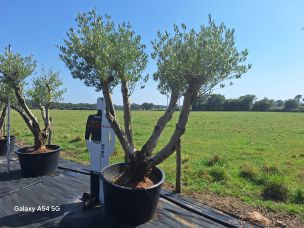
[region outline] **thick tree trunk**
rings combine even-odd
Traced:
[[[46,141],[47,143],[48,134],[47,132],[43,130],[42,132],[35,131],[34,138],[34,149],[35,151],[41,149],[45,149]]]
[[[116,135],[122,146],[125,153],[126,160],[131,163],[134,159],[134,151],[128,140],[128,139],[125,133],[119,124],[116,116],[114,107],[112,101],[109,89],[109,85],[105,83],[102,83],[102,90],[104,97],[106,105],[106,115],[108,120]]]
[[[44,127],[43,131],[47,138],[49,138],[50,133],[51,129],[51,123],[49,113],[49,107],[47,106],[40,106],[41,114],[42,118],[44,122]],[[51,144],[50,141],[49,144]]]
[[[30,110],[28,107],[22,94],[22,91],[20,86],[16,85],[14,88],[16,97],[21,107],[29,118],[30,118],[32,122],[36,124],[38,127],[39,125],[38,120]]]
[[[44,125],[47,126],[48,125],[47,120],[46,114],[46,110],[45,106],[40,105],[40,110],[42,118],[44,122]]]
[[[121,88],[122,96],[123,96],[124,122],[125,131],[126,135],[131,147],[132,147],[134,151],[134,148],[133,135],[132,128],[131,115],[129,97],[128,83],[124,80],[122,80]]]
[[[172,93],[171,95],[169,104],[166,111],[165,111],[164,115],[160,117],[156,124],[152,133],[150,137],[144,145],[141,150],[147,157],[151,156],[152,153],[155,147],[156,146],[161,135],[161,134],[166,126],[167,123],[171,120],[174,113],[175,112],[178,98],[178,94],[176,93]]]
[[[149,160],[149,168],[151,168],[161,163],[162,162],[172,154],[176,149],[179,141],[182,135],[184,134],[186,125],[188,121],[189,116],[193,102],[199,91],[200,87],[202,83],[200,81],[196,80],[192,80],[189,84],[184,97],[183,107],[181,111],[179,117],[177,125],[176,123],[176,128],[170,139],[169,143],[155,155]]]
[[[180,113],[178,123],[176,124],[176,128],[168,144],[154,156],[151,158],[147,157],[146,154],[141,151],[136,151],[135,156],[133,162],[127,164],[127,168],[123,176],[119,179],[119,184],[127,186],[131,186],[141,181],[148,176],[152,168],[162,162],[178,149],[181,137],[185,131],[185,129],[191,109],[192,104],[200,88],[201,82],[194,79],[189,85],[186,91],[184,98],[183,108]]]
[[[12,109],[13,109],[19,113],[31,131],[34,137],[34,150],[44,149],[48,136],[48,132],[44,130],[42,131],[40,131],[40,127],[36,125],[36,123],[32,121],[24,111],[23,109],[17,106],[13,105],[12,104]]]
[[[2,138],[5,133],[4,132],[2,136],[2,128],[5,120],[7,109],[7,105],[4,105],[0,118],[0,139]]]
[[[31,131],[34,136],[35,129],[34,129],[32,121],[31,121],[23,110],[19,107],[15,105],[11,105],[11,108],[18,112],[25,122],[28,127]]]
[[[202,82],[194,78],[189,84],[184,97],[183,107],[180,113],[178,122],[174,131],[168,144],[154,156],[151,158],[149,157],[155,147],[164,128],[168,121],[170,121],[175,110],[178,97],[176,94],[172,94],[169,107],[163,116],[158,121],[151,136],[141,151],[134,151],[125,133],[118,123],[115,113],[110,94],[108,84],[102,83],[103,88],[102,88],[106,106],[106,112],[107,118],[122,146],[127,160],[125,172],[119,179],[119,184],[129,186],[133,186],[133,184],[139,182],[149,175],[149,173],[153,167],[159,164],[172,154],[176,149],[185,130],[192,104],[199,90]]]
[[[42,131],[39,124],[38,120],[33,114],[28,107],[25,101],[24,97],[22,93],[21,87],[18,85],[17,84],[14,88],[16,97],[21,108],[23,112],[27,117],[26,119],[24,118],[26,116],[22,116],[24,120],[26,120],[26,122],[28,126],[30,126],[29,123],[28,119],[29,119],[31,123],[31,127],[30,128],[33,134],[34,138],[34,150],[38,150],[42,148],[42,150],[45,146],[48,134],[47,129],[47,128]]]
[[[48,140],[48,144],[51,145],[52,144],[53,132],[53,120],[50,116],[49,124],[50,122],[49,129]]]

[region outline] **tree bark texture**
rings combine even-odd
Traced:
[[[108,120],[116,135],[122,146],[125,153],[126,161],[130,162],[134,160],[134,151],[130,143],[129,142],[127,137],[124,131],[119,124],[116,115],[114,107],[112,101],[109,89],[109,85],[103,81],[102,86],[102,90],[104,97],[106,105],[106,115]]]
[[[192,80],[189,84],[188,88],[186,90],[184,98],[183,107],[180,113],[177,125],[175,130],[171,137],[169,143],[150,159],[148,167],[151,168],[161,163],[162,162],[172,154],[177,148],[178,143],[182,135],[184,134],[186,125],[188,121],[189,116],[191,109],[192,104],[194,101],[195,97],[196,97],[202,83],[200,81],[196,80]]]
[[[171,95],[169,104],[166,111],[165,111],[164,115],[160,117],[156,124],[152,133],[150,137],[144,145],[141,150],[147,157],[151,156],[152,153],[155,147],[156,146],[161,135],[161,134],[166,126],[167,123],[171,120],[174,113],[175,112],[178,98],[178,96],[176,93],[172,93]]]
[[[5,120],[7,109],[7,105],[4,105],[0,118],[0,140],[2,138],[5,133],[2,135],[2,128]]]
[[[131,112],[130,108],[129,95],[128,83],[124,80],[122,80],[121,89],[122,94],[123,98],[124,114],[124,121],[125,133],[129,142],[130,145],[133,149],[134,152],[134,145],[132,127]]]

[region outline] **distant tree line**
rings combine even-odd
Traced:
[[[303,102],[302,95],[297,95],[292,99],[284,100],[286,101],[280,100],[275,100],[266,98],[266,97],[260,100],[257,100],[256,96],[250,94],[242,96],[236,99],[226,99],[223,95],[219,94],[212,94],[208,96],[204,95],[198,96],[192,107],[192,111],[304,111],[304,106]]]
[[[258,100],[255,95],[245,95],[235,99],[226,99],[223,95],[219,94],[212,94],[208,96],[204,95],[198,96],[192,107],[192,111],[293,111],[304,112],[304,100],[301,95],[296,95],[293,99],[283,100],[277,100],[265,98]],[[96,104],[82,103],[68,103],[52,102],[50,109],[71,110],[96,110]],[[165,110],[167,106],[165,105],[157,105],[153,103],[145,102],[141,104],[131,103],[131,110],[139,110],[146,111],[144,110],[160,111]],[[32,100],[27,100],[29,107],[35,109],[39,109],[39,105]],[[122,110],[123,107],[119,105],[114,105],[116,110]],[[182,107],[177,107],[178,110]]]
[[[51,109],[70,110],[96,110],[96,104],[84,103],[76,103],[78,104],[71,103],[53,102],[50,107]],[[152,103],[145,102],[141,104],[134,104],[136,103],[131,104],[131,110],[165,110],[167,106],[165,105],[156,105]],[[40,107],[38,103],[37,103],[33,100],[28,99],[27,102],[30,108],[35,109],[39,109]],[[116,110],[121,110],[124,108],[120,105],[114,105]]]

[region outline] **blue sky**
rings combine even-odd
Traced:
[[[4,47],[10,43],[14,52],[19,52],[23,55],[33,54],[39,65],[59,71],[67,92],[64,96],[65,101],[74,103],[83,102],[94,103],[100,94],[96,93],[93,88],[85,87],[81,81],[73,79],[62,61],[58,57],[59,51],[55,45],[62,44],[68,27],[75,27],[75,18],[78,12],[85,12],[95,7],[98,13],[102,15],[107,14],[112,16],[113,20],[117,23],[128,21],[132,24],[135,31],[142,36],[143,41],[147,46],[147,54],[152,52],[150,41],[154,39],[158,29],[162,31],[172,28],[173,23],[179,23],[183,22],[189,27],[197,28],[202,24],[206,23],[209,13],[219,23],[223,21],[227,26],[235,28],[236,32],[236,44],[239,49],[247,48],[249,52],[248,62],[253,65],[252,69],[240,79],[235,81],[234,85],[214,91],[223,94],[228,98],[234,98],[246,94],[255,94],[260,98],[266,97],[285,100],[293,97],[297,94],[304,94],[304,30],[300,29],[304,27],[304,1],[250,1],[190,0],[142,1],[138,0],[104,1],[75,0],[71,1],[54,0],[50,1],[33,1],[1,0],[0,5],[0,52],[4,53]],[[157,91],[155,82],[151,79],[144,90],[135,91],[131,99],[134,103],[152,102],[158,104],[166,104],[166,98]],[[146,72],[152,75],[156,69],[155,62],[150,59]],[[121,104],[122,100],[118,89],[113,94],[114,103]]]

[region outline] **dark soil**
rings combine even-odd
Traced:
[[[187,190],[182,192],[182,195],[185,195],[194,199],[211,207],[227,213],[235,215],[239,217],[244,220],[249,221],[265,226],[263,223],[257,221],[253,221],[249,218],[248,214],[252,212],[258,212],[271,221],[271,225],[265,227],[282,227],[282,223],[286,225],[285,227],[293,227],[297,228],[304,227],[304,219],[296,216],[285,213],[272,210],[262,207],[256,207],[248,205],[243,202],[239,199],[235,197],[227,196],[220,196],[214,193],[210,192],[196,192]],[[175,189],[174,185],[168,183],[164,183],[163,188],[172,191]]]

